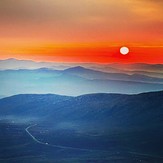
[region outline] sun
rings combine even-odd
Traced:
[[[121,47],[120,49],[120,53],[123,55],[127,55],[129,52],[129,48],[127,47]]]

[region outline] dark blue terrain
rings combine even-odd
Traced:
[[[87,162],[92,163],[96,162],[101,163],[105,162],[112,163],[136,163],[140,162],[145,163],[163,163],[163,91],[159,92],[144,93],[135,95],[111,94],[91,94],[74,97],[49,94],[44,95],[28,94],[17,95],[1,99],[0,100],[0,162],[5,163],[33,163],[38,162],[42,163],[69,162],[71,163],[76,162],[83,163]]]

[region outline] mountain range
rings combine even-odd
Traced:
[[[52,94],[22,94],[0,99],[0,128],[2,132],[0,134],[0,160],[6,162],[30,162],[28,161],[37,162],[41,161],[48,162],[103,162],[132,163],[142,162],[151,163],[156,162],[161,163],[163,160],[163,153],[162,149],[163,141],[163,133],[162,129],[163,125],[163,91],[158,92],[152,92],[133,95],[119,94],[106,94],[102,93],[98,94],[88,94],[75,97],[69,96],[64,96]]]
[[[116,73],[135,74],[135,73],[138,74],[147,75],[153,77],[159,77],[163,78],[163,65],[161,64],[156,64],[138,63],[129,64],[113,63],[107,64],[89,63],[68,63],[50,62],[37,62],[30,60],[20,60],[12,58],[11,58],[4,60],[0,60],[0,70],[13,69],[31,69],[48,68],[53,69],[62,70],[73,67],[80,66],[84,67],[85,68],[96,70],[104,72],[112,73]]]
[[[156,91],[163,90],[163,78],[150,77],[145,75],[135,74],[130,75],[123,73],[108,73],[96,70],[86,68],[79,66],[75,66],[77,67],[72,67],[67,69],[61,70],[57,70],[46,68],[35,69],[29,70],[30,69],[7,70],[1,70],[0,73],[1,96],[10,96],[15,94],[34,93],[47,94],[45,93],[63,94],[73,96],[84,94],[93,93],[131,93],[129,94],[138,93],[152,91]]]
[[[134,95],[116,94],[108,94],[104,93],[83,95],[75,97],[69,96],[65,96],[50,94],[42,94],[44,95],[36,94],[22,94],[9,97],[1,99],[0,102],[1,113],[1,117],[11,116],[20,117],[22,116],[30,118],[31,117],[37,117],[42,120],[50,120],[55,121],[58,119],[61,121],[76,121],[74,120],[82,121],[86,120],[87,121],[94,121],[98,120],[106,122],[112,120],[111,124],[115,123],[116,124],[123,125],[124,122],[126,126],[127,125],[136,123],[138,125],[142,123],[146,123],[146,125],[151,124],[155,125],[155,122],[159,123],[162,119],[163,113],[162,114],[163,104],[162,102],[163,98],[163,91],[155,92],[138,94]]]

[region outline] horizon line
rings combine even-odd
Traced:
[[[103,62],[105,63],[97,62],[93,62],[87,61],[89,62],[85,61],[81,62],[75,61],[77,62],[71,61],[73,62],[69,61],[68,62],[60,61],[40,61],[29,59],[23,59],[17,58],[7,57],[9,58],[1,59],[0,60],[1,61],[13,60],[22,61],[29,61],[37,63],[56,63],[71,64],[97,64],[101,65],[116,64],[141,64],[156,65],[163,65],[163,63],[155,63],[139,62]]]

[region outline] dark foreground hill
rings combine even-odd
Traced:
[[[42,95],[29,94],[25,95],[17,95],[0,100],[0,127],[1,131],[0,136],[0,160],[3,162],[30,162],[98,162],[121,163],[143,162],[146,163],[161,163],[163,160],[163,105],[163,91],[158,92],[144,93],[136,95],[110,94],[91,94],[74,97],[55,95],[52,94]]]

